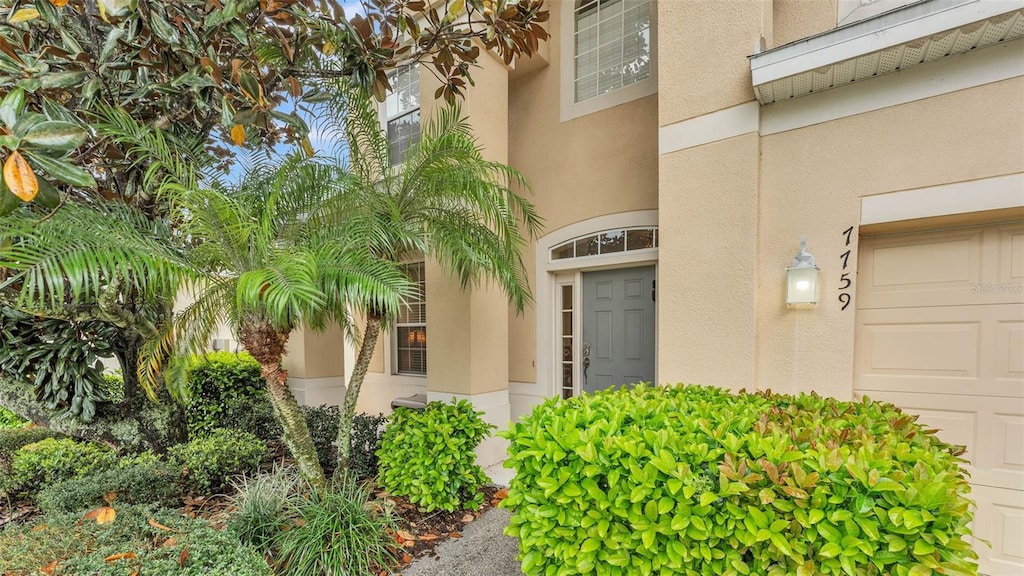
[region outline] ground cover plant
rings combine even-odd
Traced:
[[[171,507],[180,501],[182,494],[182,470],[180,466],[154,459],[128,460],[114,468],[54,483],[42,489],[35,498],[39,507],[45,514],[55,514],[95,508],[102,505],[110,498],[121,504],[146,504]]]
[[[187,518],[174,511],[148,506],[120,506],[115,503],[113,509],[103,509],[106,515],[75,513],[53,514],[33,523],[9,527],[0,533],[0,573],[13,576],[44,574],[52,576],[123,576],[134,573],[150,576],[270,576],[272,572],[259,553],[240,542],[232,532],[214,529],[206,520]]]
[[[869,401],[843,402],[814,395],[733,394],[721,389],[694,386],[640,387],[545,402],[504,435],[511,440],[508,464],[517,470],[504,506],[515,511],[506,533],[519,538],[523,571],[527,574],[560,574],[844,575],[928,576],[932,574],[977,575],[976,555],[967,540],[973,515],[959,448],[945,444],[892,405]]]
[[[482,503],[483,495],[479,490],[488,480],[480,466],[476,464],[476,448],[494,427],[481,419],[483,412],[477,412],[468,401],[460,400],[452,403],[430,402],[424,410],[399,408],[392,414],[378,453],[380,460],[379,484],[391,494],[408,497],[411,502],[429,510],[456,510],[464,507],[474,509]]]

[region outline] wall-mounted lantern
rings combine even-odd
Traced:
[[[800,252],[796,255],[787,271],[787,292],[786,301],[787,305],[810,304],[817,304],[817,286],[818,268],[812,255],[806,251],[807,244],[806,238],[802,238]]]

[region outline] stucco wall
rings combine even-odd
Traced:
[[[561,6],[558,1],[550,5],[550,65],[513,80],[509,87],[509,163],[530,178],[534,191],[532,199],[545,222],[545,234],[569,224],[606,214],[656,208],[658,167],[657,144],[658,96],[643,98],[565,122],[560,122],[560,73],[561,59],[559,38]],[[509,380],[522,382],[535,382],[536,347],[534,311],[531,307],[523,317],[509,312]],[[536,286],[534,275],[534,245],[523,251],[532,286]]]
[[[687,382],[736,388],[748,386],[754,377],[756,331],[755,326],[756,246],[758,183],[757,168],[759,140],[756,132],[663,156],[661,160],[661,189],[659,219],[658,382],[663,383]]]
[[[657,2],[658,18],[661,30],[659,37],[659,75],[660,125],[664,126],[752,100],[754,96],[750,80],[750,69],[747,56],[753,53],[762,36],[770,43],[772,34],[771,21],[771,3],[757,0],[687,0]]]
[[[772,43],[766,48],[773,48],[830,30],[836,26],[837,16],[837,0],[773,0],[773,34]]]
[[[839,256],[847,249],[842,231],[860,223],[860,197],[964,181],[1024,171],[1024,106],[1020,106],[1024,78],[1017,78],[762,138],[759,261],[757,386],[780,391],[815,390],[838,397],[849,397],[852,392],[855,300],[844,312],[838,299],[842,263]],[[788,310],[784,303],[784,268],[797,250],[800,236],[805,234],[821,269],[818,306],[810,310]],[[854,231],[848,270],[856,283],[856,237]],[[856,284],[849,291],[856,298]]]

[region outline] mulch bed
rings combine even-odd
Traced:
[[[436,558],[435,548],[442,542],[451,538],[461,538],[464,527],[488,510],[498,505],[508,494],[507,489],[488,485],[482,488],[485,495],[484,502],[480,509],[475,511],[464,510],[452,512],[439,511],[431,512],[424,512],[404,498],[391,496],[383,492],[377,492],[378,497],[386,498],[394,503],[399,527],[395,534],[396,543],[400,546],[402,565],[398,568],[403,568],[417,558],[432,556]]]

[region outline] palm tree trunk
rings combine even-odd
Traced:
[[[351,437],[356,406],[361,388],[368,370],[371,359],[374,352],[381,328],[381,316],[370,314],[367,319],[361,345],[348,386],[346,387],[343,405],[341,410],[336,444],[338,457],[338,463],[334,474],[335,478],[339,478],[347,471],[351,452]]]
[[[287,374],[280,366],[289,334],[279,332],[264,322],[254,319],[247,322],[243,321],[239,331],[239,339],[246,349],[261,365],[261,371],[267,387],[267,396],[273,408],[276,418],[283,430],[283,439],[298,467],[301,475],[315,488],[326,487],[326,477],[320,464],[315,446],[307,423],[298,404],[287,383]]]
[[[281,369],[279,364],[261,364],[262,372],[266,382],[268,395],[276,417],[284,432],[283,439],[294,459],[301,475],[317,489],[326,486],[326,477],[320,464],[315,446],[306,420],[298,404],[287,383],[287,373]]]

